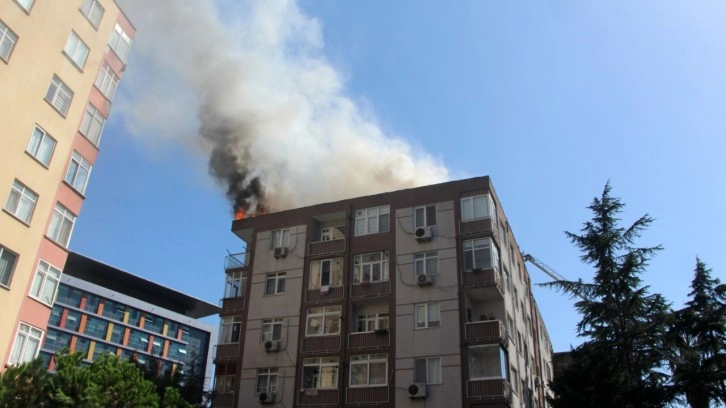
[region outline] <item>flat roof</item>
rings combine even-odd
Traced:
[[[63,273],[106,288],[143,301],[195,319],[217,314],[222,309],[216,305],[191,296],[133,274],[124,271],[99,261],[71,251],[68,256]]]

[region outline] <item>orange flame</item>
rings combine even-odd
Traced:
[[[239,208],[235,213],[235,218],[236,220],[240,220],[245,218],[245,211],[243,208]]]

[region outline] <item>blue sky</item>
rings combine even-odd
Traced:
[[[351,103],[355,108],[354,122],[375,126],[376,144],[370,146],[376,157],[381,146],[405,144],[413,159],[413,171],[441,165],[449,179],[490,174],[521,249],[536,256],[565,277],[591,279],[592,272],[563,234],[565,230],[577,232],[590,215],[585,208],[610,179],[614,194],[628,203],[622,221],[631,222],[646,212],[657,219],[639,243],[664,246],[642,278],[679,307],[686,297],[697,255],[723,280],[726,269],[720,232],[726,229],[722,208],[726,193],[726,165],[721,157],[726,147],[726,24],[726,2],[505,2],[461,1],[456,3],[433,1],[307,1],[266,3],[273,18],[260,21],[260,3],[200,1],[198,15],[208,15],[215,28],[195,27],[195,37],[221,55],[232,55],[247,76],[241,87],[257,87],[264,108],[301,94],[283,83],[285,74],[298,75],[298,65],[313,62],[324,68],[313,86],[331,99],[309,102],[315,112],[330,101]],[[194,138],[200,85],[189,77],[188,66],[204,62],[183,57],[184,47],[164,53],[157,45],[189,28],[158,8],[144,11],[144,2],[121,1],[138,30],[129,66],[101,143],[101,153],[92,174],[83,211],[73,233],[71,249],[213,303],[222,296],[224,255],[242,250],[242,243],[230,232],[231,214],[222,190],[207,174],[205,151]],[[327,171],[349,158],[333,149],[323,160],[315,155],[335,140],[320,146],[297,127],[335,135],[334,120],[313,121],[272,129],[275,139],[257,142],[261,149],[278,146],[295,161],[301,156],[315,157],[319,168],[300,161],[306,177]],[[533,288],[556,351],[581,343],[574,332],[578,317],[569,298],[550,289]],[[280,27],[290,26],[301,40],[277,42]],[[532,282],[547,282],[548,277],[530,265]],[[261,23],[275,22],[277,30],[245,31],[242,27],[267,27]],[[174,55],[187,66],[170,61],[160,81],[164,59]],[[266,62],[283,60],[262,77]],[[370,182],[366,193],[387,188]],[[294,169],[287,169],[283,177],[295,180]],[[298,198],[307,204],[311,198],[302,193]],[[254,57],[257,65],[247,64],[246,57]],[[317,92],[307,92],[304,97],[312,100]]]

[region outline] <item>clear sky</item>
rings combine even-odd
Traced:
[[[194,75],[211,75],[241,98],[222,97],[232,118],[239,103],[241,116],[268,118],[251,143],[252,169],[265,175],[276,195],[293,190],[292,200],[309,203],[317,192],[331,196],[337,169],[373,164],[393,146],[412,162],[399,173],[426,173],[430,179],[490,175],[521,249],[534,255],[567,278],[590,280],[593,268],[583,264],[562,231],[578,231],[590,215],[585,208],[610,179],[614,194],[628,204],[622,220],[628,224],[646,212],[657,219],[639,244],[665,246],[643,277],[645,282],[680,307],[686,297],[697,255],[714,269],[714,275],[726,280],[725,240],[726,162],[721,158],[726,150],[726,3],[662,1],[608,2],[556,1],[360,1],[308,0],[297,2],[189,2],[199,23],[188,24],[189,10],[175,11],[170,2],[119,1],[138,28],[128,68],[101,143],[101,153],[91,176],[83,211],[74,229],[71,249],[216,304],[223,292],[223,256],[244,250],[242,244],[230,231],[232,216],[222,188],[207,174],[207,147],[197,139],[197,110],[207,96],[208,80],[198,81]],[[545,288],[533,288],[556,352],[580,343],[574,330],[579,318],[568,297]],[[355,145],[357,157],[336,147],[336,139]],[[528,264],[533,283],[549,281],[548,277]],[[364,193],[387,190],[388,185],[368,182]],[[289,107],[299,115],[266,117]],[[207,68],[225,66],[226,74]]]

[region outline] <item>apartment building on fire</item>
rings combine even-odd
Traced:
[[[109,115],[115,92],[125,68],[135,29],[114,0],[0,0],[0,136],[2,143],[0,154],[0,346],[0,372],[8,365],[19,364],[35,358],[46,335],[46,327],[60,283],[74,224],[85,200],[86,188],[98,153],[104,124]]]
[[[266,214],[234,221],[231,230],[244,241],[246,252],[227,256],[225,267],[225,287],[218,340],[215,352],[215,407],[233,407],[264,404],[292,407],[377,405],[382,407],[451,406],[474,407],[546,407],[547,384],[552,375],[552,347],[532,292],[530,279],[507,219],[488,177],[479,177]]]

